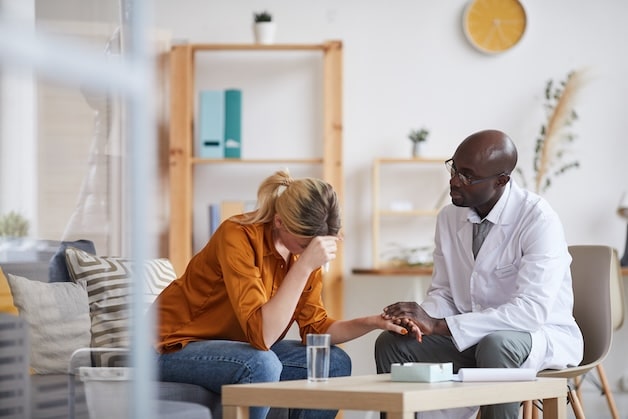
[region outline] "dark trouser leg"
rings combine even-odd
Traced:
[[[518,368],[527,358],[530,352],[532,344],[531,336],[528,332],[500,331],[489,335],[482,339],[476,346],[476,353],[477,367],[482,368]],[[520,402],[510,403],[486,406],[481,406],[481,419],[517,419],[519,416]]]
[[[472,347],[462,352],[458,351],[450,337],[432,335],[423,337],[423,343],[418,343],[413,336],[404,336],[394,333],[385,331],[380,334],[375,343],[375,360],[377,369],[377,373],[390,373],[392,363],[411,362],[453,362],[454,372],[463,367],[476,367],[475,354],[475,349]]]
[[[414,337],[404,336],[389,332],[382,332],[375,343],[375,360],[378,373],[390,373],[391,363],[410,362],[453,362],[454,373],[463,368],[483,367],[488,368],[518,368],[527,358],[531,349],[531,335],[526,332],[500,331],[486,336],[477,344],[460,353],[450,337],[440,336],[423,336],[423,343],[418,343]],[[481,419],[517,419],[519,410],[519,402],[482,407]]]
[[[454,372],[463,367],[475,367],[475,353],[473,348],[462,352],[458,351],[450,337],[440,336],[424,336],[422,343],[417,342],[413,336],[404,336],[394,333],[385,331],[380,334],[375,343],[375,359],[378,374],[391,372],[391,363],[412,362],[453,362]],[[385,419],[385,413],[381,413],[380,418]]]

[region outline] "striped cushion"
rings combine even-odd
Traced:
[[[130,346],[129,327],[131,292],[130,284],[134,276],[132,263],[131,259],[120,257],[106,257],[96,256],[74,247],[68,247],[65,252],[69,273],[74,282],[83,283],[87,289],[90,309],[92,338],[91,347],[126,347]],[[168,259],[161,258],[146,261],[144,265],[145,269],[143,277],[145,309],[151,304],[159,293],[176,277],[173,267]]]

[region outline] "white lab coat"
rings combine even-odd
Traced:
[[[543,198],[519,187],[511,179],[501,198],[486,218],[494,224],[491,229],[475,260],[471,251],[472,223],[481,221],[473,209],[449,205],[439,213],[436,229],[433,278],[427,297],[421,305],[433,317],[446,319],[455,344],[461,351],[475,344],[488,333],[499,330],[529,331],[532,336],[532,350],[522,367],[540,370],[578,365],[583,358],[583,338],[573,316],[573,298],[570,268],[571,258],[568,252],[562,225],[557,215]]]
[[[433,279],[426,298],[421,305],[428,314],[436,318],[445,318],[457,348],[462,351],[479,342],[482,337],[494,331],[503,330],[530,331],[532,338],[531,354],[521,367],[539,370],[578,365],[583,358],[583,338],[573,316],[573,297],[570,268],[571,258],[568,252],[562,224],[557,215],[543,198],[521,188],[511,179],[499,201],[486,218],[494,224],[488,234],[475,260],[471,251],[473,223],[482,221],[473,209],[448,205],[439,213],[436,226]],[[418,416],[423,417],[468,417],[469,409],[452,409]]]

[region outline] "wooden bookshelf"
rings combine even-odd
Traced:
[[[218,44],[200,43],[175,45],[170,52],[170,141],[169,150],[170,195],[169,257],[177,273],[182,274],[193,254],[193,238],[194,168],[200,165],[222,165],[225,173],[241,170],[243,165],[297,164],[322,166],[322,178],[334,186],[342,207],[344,191],[342,144],[342,41],[333,40],[318,44],[275,44],[271,45],[249,44]],[[263,51],[320,51],[322,63],[322,97],[323,149],[322,156],[296,159],[289,158],[211,159],[199,158],[194,155],[194,133],[195,119],[194,100],[198,92],[195,81],[197,55],[211,53],[216,51],[258,52]],[[336,318],[342,318],[342,285],[343,257],[341,249],[325,276],[325,302],[330,315]]]
[[[371,275],[394,276],[431,276],[433,271],[432,267],[426,267],[400,267],[378,268],[356,268],[352,269],[352,273],[358,275]]]

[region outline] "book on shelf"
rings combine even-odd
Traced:
[[[221,220],[220,219],[220,204],[209,204],[209,233],[210,237],[212,236],[220,224]]]
[[[242,96],[241,90],[237,89],[229,89],[225,91],[225,107],[224,148],[225,158],[241,158],[241,118]]]
[[[221,223],[232,216],[240,214],[254,210],[256,206],[256,201],[252,200],[226,200],[219,203],[213,203],[209,205],[209,230],[211,237]]]
[[[242,105],[242,93],[240,89],[227,89],[225,90],[201,90],[199,94],[198,125],[198,146],[197,155],[202,158],[241,158],[241,127]]]
[[[220,207],[220,218],[221,222],[225,221],[225,220],[234,215],[242,214],[244,211],[244,201],[222,201]]]
[[[198,131],[199,140],[198,147],[198,155],[202,158],[224,158],[224,134],[225,112],[225,95],[223,90],[202,90],[199,94],[199,115],[198,122],[199,126]]]

